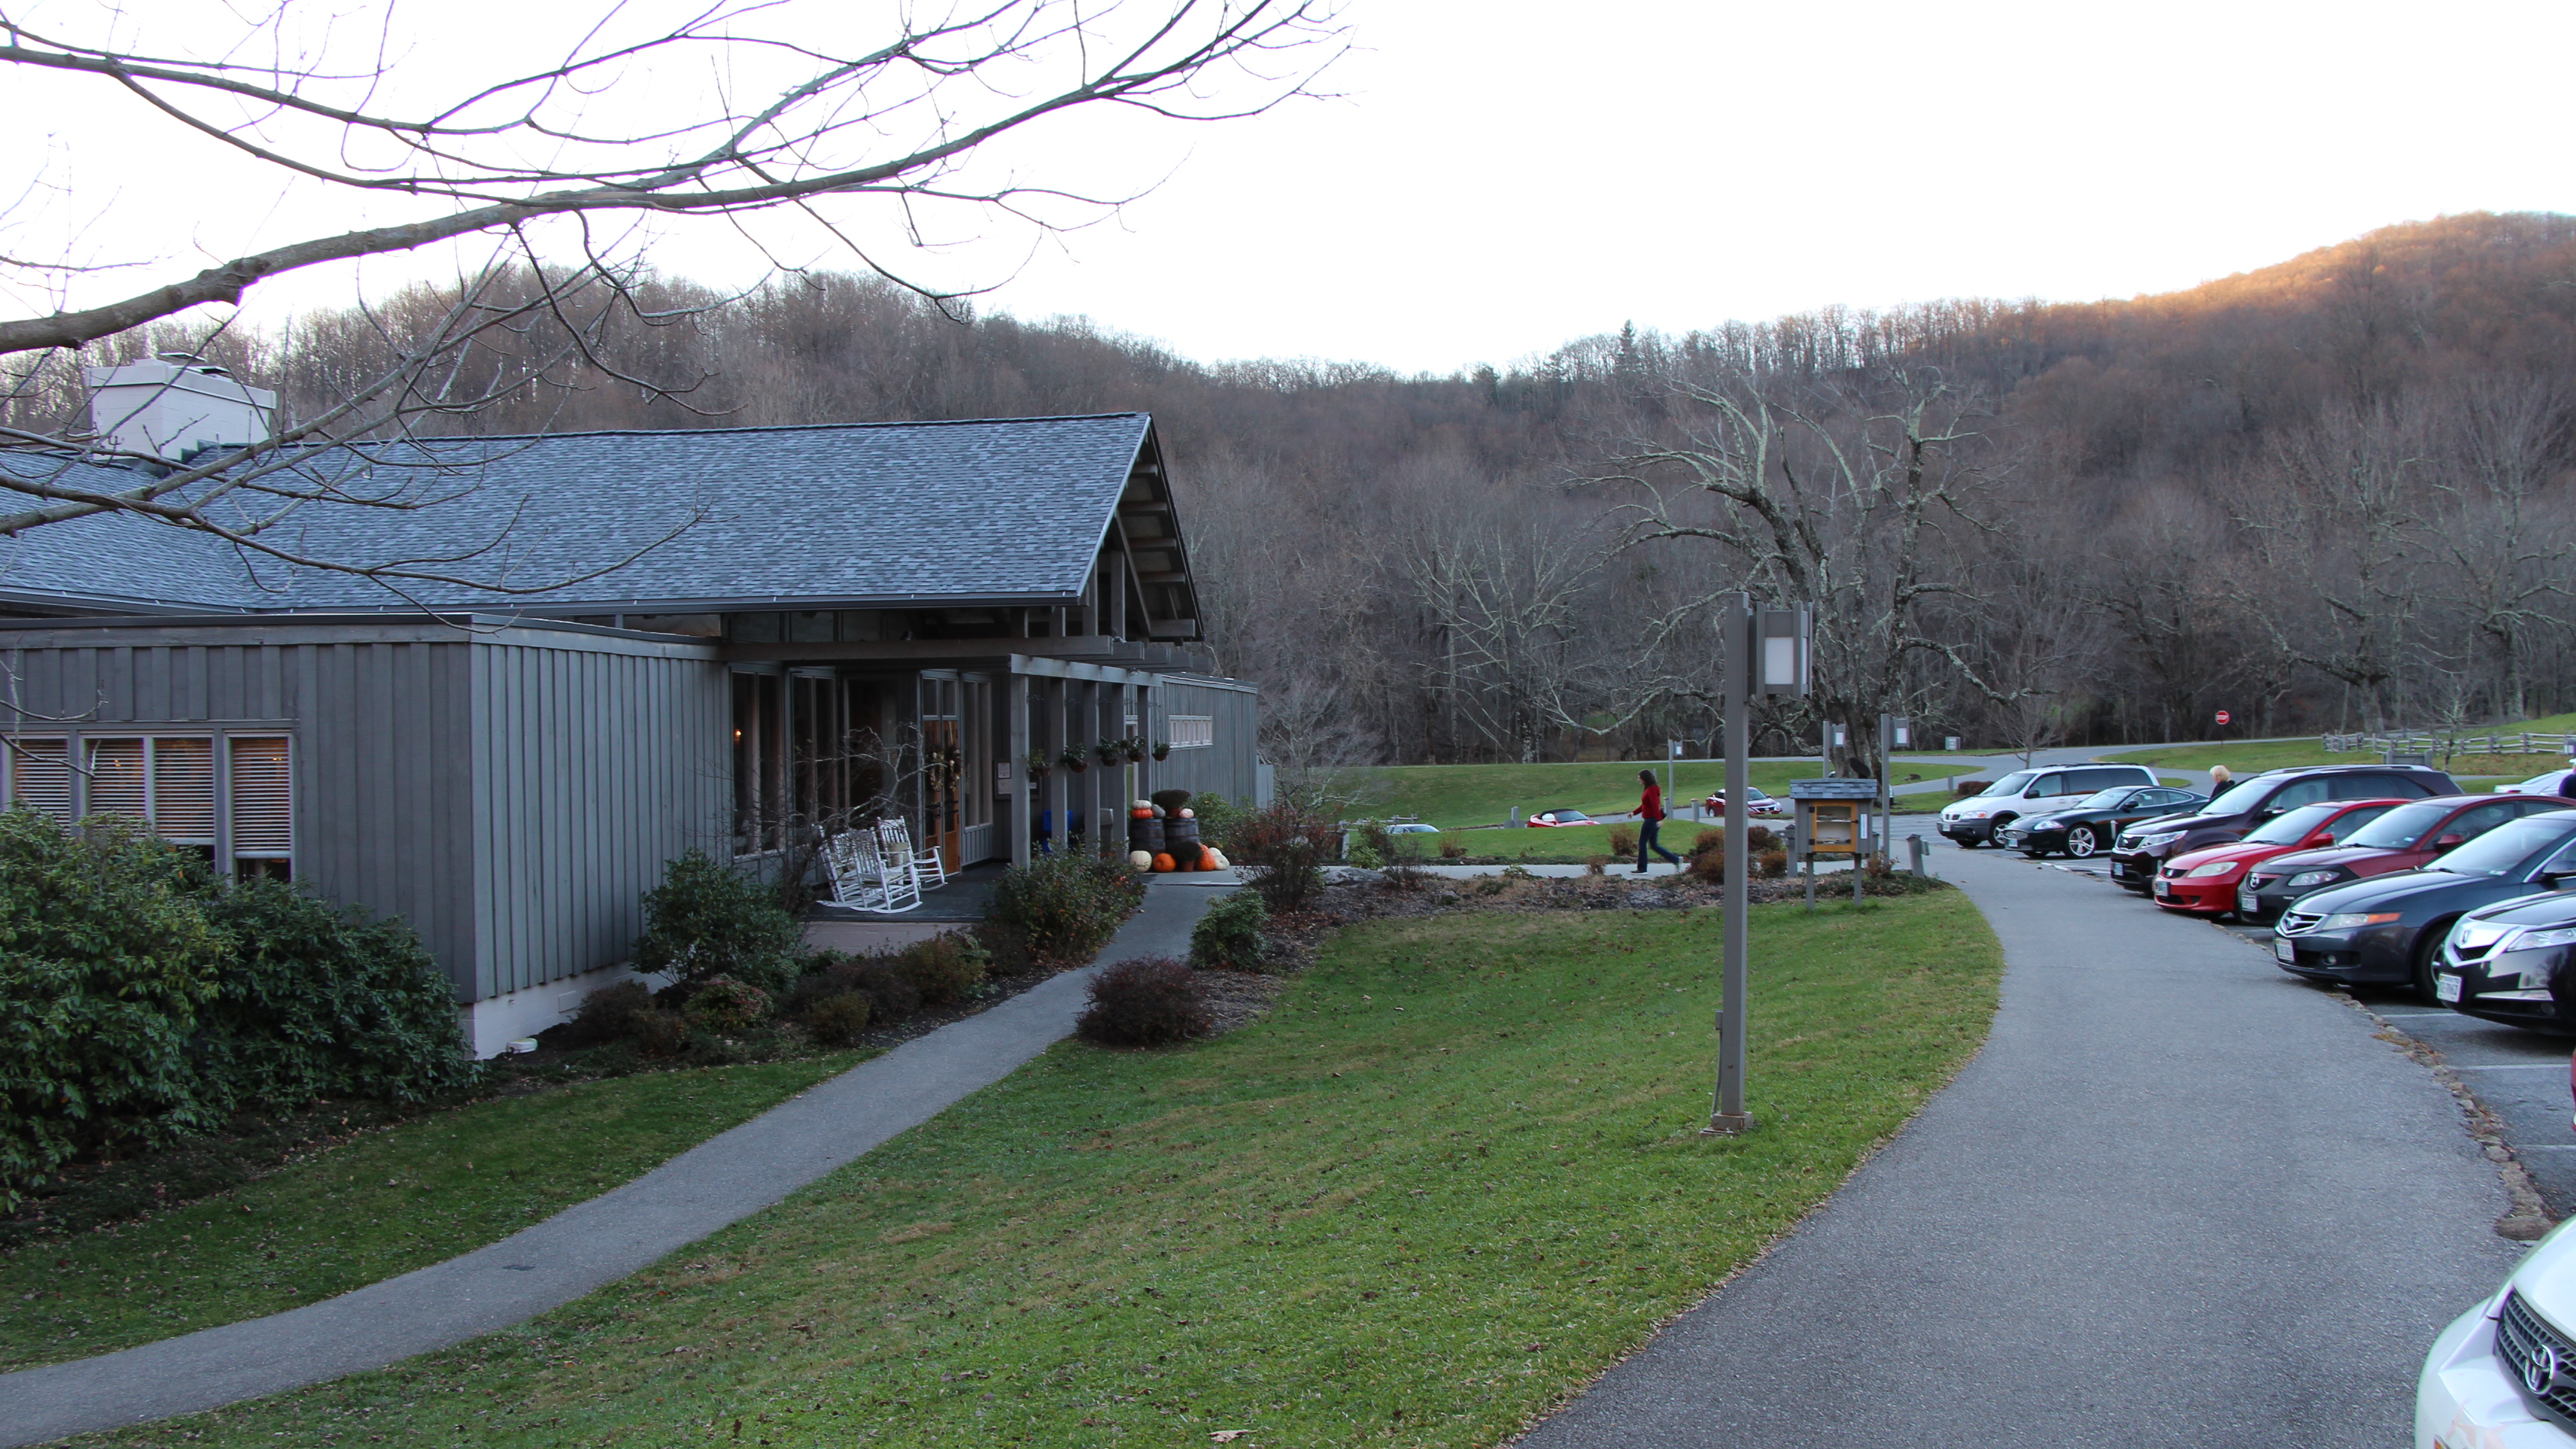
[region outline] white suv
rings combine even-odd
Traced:
[[[1956,801],[1939,812],[1937,831],[1967,849],[1990,842],[2009,821],[2040,812],[2068,808],[2099,790],[2159,784],[2152,770],[2142,765],[2082,765],[2048,769],[2016,771],[1995,782],[1981,794]]]

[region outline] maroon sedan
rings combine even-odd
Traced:
[[[2272,921],[2293,901],[2312,892],[2374,876],[2421,868],[2451,849],[2521,816],[2576,807],[2576,801],[2554,796],[2445,795],[2411,802],[2390,810],[2344,839],[2340,846],[2275,856],[2247,875],[2238,892],[2238,917],[2256,923]]]

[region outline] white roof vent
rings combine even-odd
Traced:
[[[177,462],[210,448],[238,448],[269,439],[277,402],[276,391],[242,385],[226,370],[190,353],[164,352],[152,361],[83,369],[91,394],[92,425],[101,442],[121,452],[146,454]]]

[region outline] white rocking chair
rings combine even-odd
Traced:
[[[941,853],[935,845],[927,851],[914,851],[907,822],[899,817],[881,819],[877,827],[880,846],[889,864],[899,861],[907,863],[912,872],[916,891],[941,888],[947,883],[948,875]]]
[[[875,831],[851,830],[828,839],[822,855],[832,887],[833,903],[844,907],[883,913],[900,913],[919,907],[921,900],[918,877],[908,862],[897,866],[886,859]]]

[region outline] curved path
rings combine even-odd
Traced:
[[[2164,913],[2102,882],[1990,852],[1941,851],[1941,873],[1966,888],[2002,938],[2008,968],[1991,1038],[1977,1059],[1805,1225],[1524,1440],[1529,1449],[1599,1446],[2177,1446],[2391,1446],[2409,1442],[2414,1375],[2438,1326],[2493,1290],[2521,1251],[2491,1231],[2510,1201],[2463,1128],[2459,1107],[2426,1070],[2372,1037],[2370,1020],[2334,996],[2293,982],[2241,939]]]
[[[477,1251],[306,1307],[75,1362],[0,1375],[0,1445],[16,1446],[218,1407],[372,1369],[519,1323],[640,1270],[673,1251],[764,1208],[1006,1075],[1072,1031],[1092,970],[1060,975],[992,1008],[906,1043],[682,1154],[632,1182]],[[1184,885],[1158,886],[1102,953],[1104,961],[1139,955],[1185,955],[1189,930],[1216,892]]]

